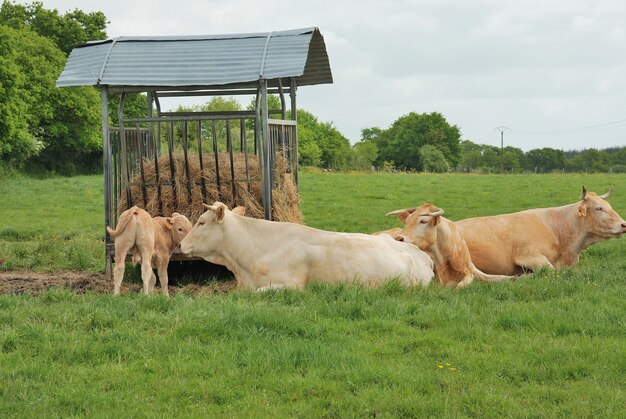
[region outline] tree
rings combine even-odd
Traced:
[[[345,168],[350,150],[349,140],[345,137],[333,126],[332,122],[321,122],[311,113],[302,109],[297,110],[298,132],[298,139],[300,147],[300,155],[299,159],[300,163],[304,164],[308,161],[314,161],[318,150],[319,150],[319,164],[323,167],[337,169]],[[313,146],[314,143],[317,147]]]
[[[469,140],[465,140],[460,143],[461,149],[461,156],[459,165],[464,171],[471,172],[476,170],[483,166],[482,159],[482,150],[483,146],[475,143]]]
[[[378,153],[376,145],[371,141],[360,141],[353,145],[348,156],[348,168],[355,170],[371,170],[373,164],[377,157]]]
[[[577,171],[606,172],[609,170],[611,159],[610,155],[605,152],[593,148],[584,150],[571,160],[568,165],[570,170]]]
[[[521,171],[522,163],[524,162],[525,156],[524,152],[521,149],[510,146],[506,146],[503,151],[503,165],[505,172],[514,173]]]
[[[145,94],[139,93],[133,94],[126,94],[124,101],[124,117],[127,118],[143,117],[147,116],[147,99]],[[109,118],[110,126],[116,127],[119,126],[118,115],[118,108],[121,94],[113,93],[109,95]]]
[[[39,146],[35,131],[31,130],[31,122],[27,117],[32,102],[32,98],[28,91],[23,88],[27,83],[27,74],[23,73],[21,67],[15,59],[17,45],[21,37],[19,32],[6,27],[0,26],[0,160],[14,166],[20,166],[28,158],[38,152]]]
[[[55,83],[64,66],[67,54],[72,47],[89,39],[104,37],[105,19],[100,12],[87,14],[76,10],[61,17],[56,10],[44,10],[42,3],[36,2],[29,5],[20,5],[4,1],[0,8],[0,45],[1,53],[0,88],[4,94],[0,95],[0,152],[4,160],[18,166],[27,162],[31,166],[73,174],[77,168],[91,170],[101,165],[100,117],[100,98],[94,87],[56,88]]]
[[[0,25],[0,45],[4,70],[0,70],[0,83],[7,91],[2,95],[0,107],[5,110],[0,117],[3,121],[2,148],[6,160],[17,166],[22,165],[28,158],[37,156],[38,151],[37,163],[47,169],[58,169],[64,166],[66,161],[74,160],[84,163],[84,157],[102,148],[99,144],[99,101],[95,88],[57,89],[55,84],[65,62],[65,57],[50,41],[27,29],[17,30]]]
[[[433,145],[429,144],[420,147],[419,153],[423,171],[428,172],[445,172],[449,170],[449,165],[444,156],[442,152]]]
[[[534,171],[542,173],[547,173],[556,170],[562,170],[565,166],[565,155],[564,151],[546,147],[539,149],[535,149],[528,151],[525,155],[525,170]]]
[[[369,142],[376,143],[381,135],[383,131],[383,130],[377,127],[372,127],[370,128],[365,128],[361,130],[361,141],[364,142]]]
[[[626,173],[626,146],[618,149],[611,153],[610,158],[611,156],[611,163],[612,171],[616,173]]]
[[[218,148],[218,151],[223,152],[227,151],[227,124],[229,124],[233,148],[237,144],[241,134],[241,125],[239,120],[218,120],[216,121],[204,121],[201,125],[201,134],[203,141],[208,141],[212,145],[213,137],[213,126],[215,129],[215,135]],[[242,106],[236,98],[232,97],[214,96],[208,102],[199,105],[185,106],[179,106],[175,112],[214,112],[237,111],[242,110]],[[187,134],[189,145],[192,149],[196,147],[197,141],[197,125],[187,125]],[[252,122],[243,126],[246,131],[246,139],[251,140],[254,135]],[[176,138],[182,138],[183,123],[176,123],[176,129],[178,134]],[[252,141],[248,141],[248,151],[252,150],[253,145]]]
[[[482,158],[482,170],[488,173],[499,173],[500,169],[500,148],[498,147],[487,145],[483,145],[481,152]]]
[[[28,28],[41,36],[51,40],[67,57],[73,48],[90,40],[106,39],[106,31],[107,21],[105,15],[101,12],[86,13],[78,9],[61,16],[56,9],[50,10],[44,8],[42,2],[34,2],[26,5],[11,3],[5,0],[0,8],[0,24],[19,30]]]
[[[422,146],[429,144],[438,149],[452,166],[456,166],[460,157],[460,132],[458,127],[449,125],[440,113],[434,112],[430,114],[411,113],[401,117],[394,122],[390,128],[384,131],[377,137],[376,144],[379,150],[378,162],[392,160],[398,168],[423,170],[423,165],[419,151]]]

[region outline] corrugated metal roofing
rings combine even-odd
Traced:
[[[286,77],[296,77],[298,86],[332,83],[332,75],[324,41],[318,27],[262,33],[172,37],[120,37],[103,41],[91,41],[72,50],[64,70],[57,80],[57,86],[78,86],[82,85],[178,87],[186,86],[209,87],[256,82],[262,77],[269,80]]]

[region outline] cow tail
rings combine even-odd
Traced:
[[[108,226],[106,227],[107,231],[112,237],[116,237],[122,233],[128,224],[131,219],[138,213],[139,208],[136,205],[129,210],[125,211],[120,217],[118,221],[117,228],[114,230]]]
[[[502,275],[488,274],[481,271],[472,264],[472,270],[473,274],[477,277],[483,282],[502,282],[500,281],[515,279],[517,276]]]

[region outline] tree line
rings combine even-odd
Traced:
[[[78,9],[64,14],[44,8],[41,2],[22,5],[4,0],[0,8],[0,165],[33,171],[53,172],[70,175],[77,173],[98,173],[102,167],[101,102],[98,90],[93,87],[56,88],[55,84],[73,47],[91,40],[106,39],[107,19],[102,12],[86,13]],[[501,171],[509,173],[529,172],[542,173],[558,171],[626,173],[626,147],[617,147],[601,150],[564,151],[547,147],[526,152],[510,146],[503,149],[462,139],[459,127],[449,124],[441,113],[411,113],[401,116],[385,129],[374,127],[362,129],[360,140],[353,145],[331,122],[320,121],[314,114],[300,108],[297,113],[300,164],[335,170],[399,170],[403,171],[497,173]],[[137,93],[126,97],[125,108],[127,116],[145,115],[146,97]],[[195,108],[199,110],[239,110],[241,106],[235,99],[214,98],[206,104]],[[111,126],[117,125],[117,105],[119,97],[111,95],[109,117]],[[269,108],[279,108],[279,99],[270,95]],[[253,99],[248,108],[255,106]]]
[[[548,147],[533,149],[525,152],[521,149],[509,146],[502,148],[490,145],[478,144],[469,140],[461,140],[460,129],[455,125],[450,125],[440,113],[434,112],[429,114],[410,113],[399,118],[387,129],[373,128],[363,129],[360,143],[371,143],[377,147],[377,156],[372,162],[375,167],[387,170],[404,170],[430,172],[503,173],[516,173],[529,172],[538,173],[561,172],[599,172],[626,173],[626,147],[615,147],[599,150],[594,148],[566,151]]]

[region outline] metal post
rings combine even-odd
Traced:
[[[296,126],[293,131],[294,135],[291,143],[292,151],[294,177],[297,191],[299,188],[298,155],[298,141],[297,118],[296,95],[297,87],[296,78],[292,77],[290,81],[290,93],[289,91],[291,102],[291,119],[296,121]]]
[[[281,115],[283,120],[287,119],[286,118],[286,106],[285,101],[284,92],[281,79],[280,78],[277,80],[279,93],[279,97],[281,104]]]
[[[272,219],[271,211],[272,207],[272,190],[271,175],[272,169],[271,146],[268,131],[268,107],[267,84],[267,79],[260,79],[261,99],[261,144],[262,180],[262,194],[265,219],[270,220]]]
[[[111,191],[112,177],[111,156],[111,148],[109,134],[108,107],[108,91],[106,87],[101,88],[102,118],[103,153],[104,190],[105,232],[105,274],[108,280],[112,280],[112,268],[111,253],[109,248],[110,236],[107,231],[106,227],[111,225]]]
[[[503,136],[504,132],[502,130],[501,132],[501,143],[500,166],[500,173],[503,174],[504,172],[503,155],[504,157],[503,150]]]
[[[500,174],[504,174],[504,166],[503,159],[504,155],[503,148],[503,139],[504,131],[509,130],[511,129],[509,128],[504,126],[500,126],[495,128],[495,129],[500,131],[501,135],[501,139],[500,160]]]
[[[132,200],[130,182],[130,172],[127,146],[123,113],[126,93],[122,92],[120,96],[120,99],[118,107],[118,121],[120,138],[121,148],[121,158],[122,180],[122,186],[126,189],[127,209],[132,208]]]
[[[153,113],[153,100],[154,102],[153,94],[150,90],[147,93],[147,114],[148,118],[152,118],[154,116]],[[154,144],[154,128],[153,123],[148,123],[148,138],[149,142],[153,142]]]

